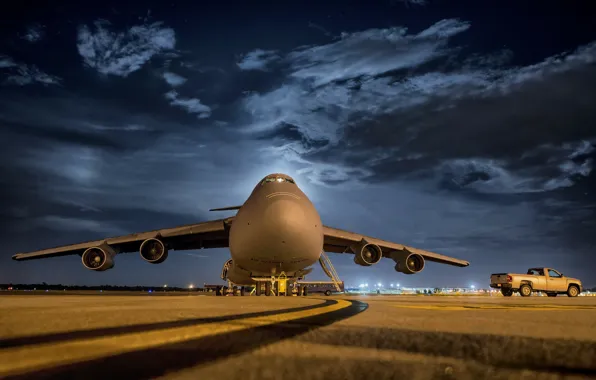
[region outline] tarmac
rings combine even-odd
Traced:
[[[562,378],[577,379],[596,378],[596,297],[528,297],[349,296],[267,297],[215,297],[194,295],[154,296],[121,296],[105,295],[22,295],[0,296],[0,379],[103,379],[108,378],[145,379],[152,378],[175,379],[341,379],[557,379]]]

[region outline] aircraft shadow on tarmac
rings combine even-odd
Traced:
[[[337,302],[333,300],[327,300],[320,304],[267,311],[202,318],[182,319],[184,320],[162,322],[139,324],[135,325],[111,327],[46,334],[4,339],[0,339],[0,349],[13,348],[39,344],[55,343],[80,339],[87,339],[135,333],[147,332],[171,328],[184,327],[213,323],[234,321],[248,318],[269,316],[291,312],[295,312],[307,310],[312,310],[332,305]]]
[[[350,306],[330,312],[284,322],[189,340],[182,342],[129,352],[78,363],[63,365],[51,368],[2,378],[5,379],[83,379],[108,379],[117,372],[118,376],[129,380],[153,378],[169,373],[256,349],[263,346],[303,334],[311,330],[337,322],[355,315],[365,310],[369,305],[359,301],[350,301]],[[143,332],[168,328],[207,324],[261,316],[267,316],[303,310],[310,310],[335,304],[336,300],[328,300],[318,305],[280,310],[218,317],[110,328],[10,339],[0,341],[0,348],[17,347],[28,345],[124,334],[135,332]]]
[[[351,327],[317,331],[316,334],[310,333],[296,338],[297,342],[387,350],[474,361],[481,364],[515,370],[530,370],[570,375],[596,376],[596,342],[567,339],[540,338],[516,336],[443,332],[437,331],[416,331],[389,327],[367,328]]]

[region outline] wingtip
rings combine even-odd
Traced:
[[[19,260],[19,256],[22,254],[16,254],[12,256],[12,260],[18,261]]]

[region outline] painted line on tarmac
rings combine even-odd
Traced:
[[[416,305],[396,304],[392,307],[403,308],[433,310],[458,310],[462,311],[469,310],[517,310],[540,311],[548,310],[549,311],[576,310],[596,310],[596,307],[591,306],[573,305]]]
[[[77,339],[86,339],[127,334],[137,332],[145,332],[177,327],[194,326],[201,324],[216,323],[254,317],[267,316],[284,313],[301,311],[324,307],[330,304],[327,300],[316,298],[311,299],[325,302],[309,305],[280,309],[238,314],[186,319],[171,321],[157,322],[99,328],[93,329],[57,332],[47,334],[0,339],[0,350],[8,348],[13,348],[31,345],[50,343],[56,343],[62,341],[69,341]]]
[[[326,306],[303,310],[215,323],[163,329],[158,331],[138,332],[122,335],[46,344],[4,350],[0,350],[0,378],[5,379],[82,378],[89,379],[100,378],[104,379],[116,373],[130,379],[144,379],[158,376],[172,370],[181,369],[199,364],[208,360],[214,360],[278,341],[351,316],[366,310],[367,304],[357,301],[331,300],[325,302]],[[245,341],[247,336],[255,336]]]

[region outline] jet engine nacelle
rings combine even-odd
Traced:
[[[96,247],[91,247],[85,250],[81,257],[83,265],[88,269],[96,271],[104,271],[113,268],[115,264],[114,259],[116,252],[114,249],[106,244],[102,244]]]
[[[419,254],[413,253],[405,250],[403,251],[397,251],[392,253],[391,256],[396,263],[395,268],[396,271],[401,273],[408,274],[414,274],[418,273],[423,270],[425,265],[425,261],[424,257]]]
[[[370,266],[377,263],[381,260],[382,256],[382,250],[378,245],[370,243],[364,239],[362,239],[361,242],[351,246],[350,249],[355,255],[354,258],[354,262],[359,265],[364,266]]]
[[[139,249],[140,254],[143,259],[148,262],[154,264],[158,264],[163,262],[167,259],[168,255],[168,250],[165,245],[162,241],[156,238],[151,238],[144,241],[141,245]]]

